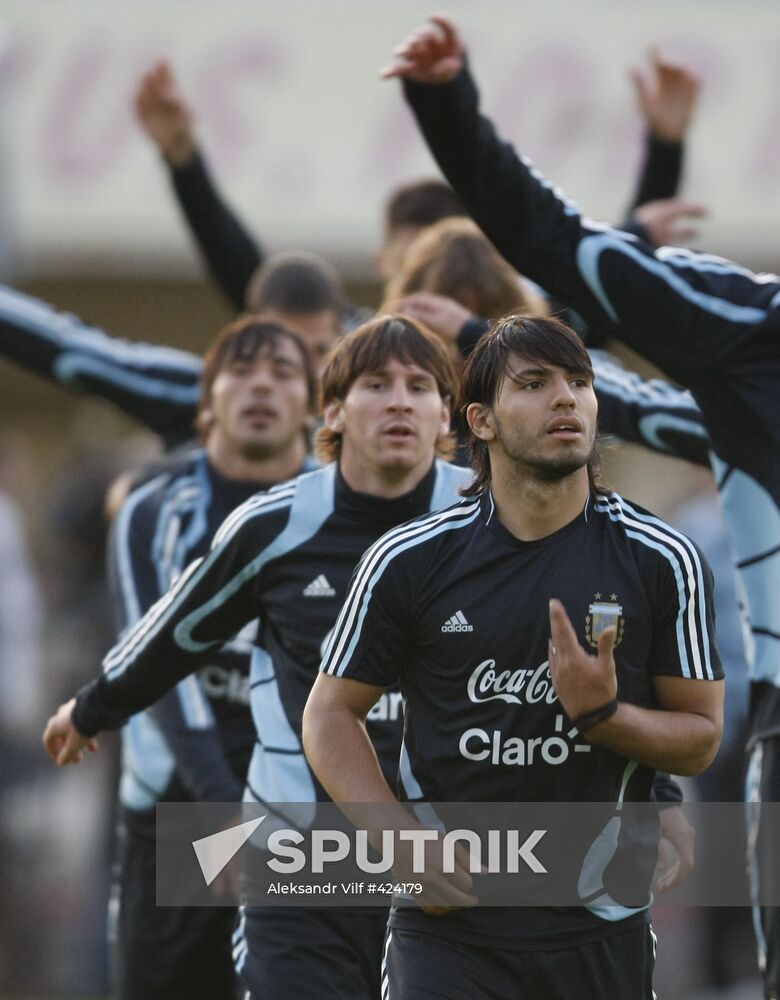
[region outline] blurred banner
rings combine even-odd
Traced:
[[[199,137],[226,194],[270,250],[298,247],[325,252],[345,264],[364,261],[380,240],[380,199],[398,182],[436,173],[393,82],[380,82],[377,75],[393,48],[435,5],[397,0],[391,4],[358,0],[289,0],[285,3],[139,0],[131,5],[101,0],[4,0],[0,14],[4,57],[0,66],[0,97],[4,121],[3,183],[12,203],[20,257],[28,272],[90,268],[184,271],[193,267],[193,255],[169,193],[165,173],[132,117],[131,98],[140,73],[161,55],[171,60],[198,115]],[[771,0],[699,3],[685,0],[623,5],[615,0],[556,0],[542,5],[523,0],[454,1],[448,5],[467,39],[488,112],[535,163],[595,217],[618,220],[629,197],[640,154],[641,129],[627,72],[653,44],[691,61],[706,83],[691,138],[686,193],[712,208],[700,245],[758,266],[778,267],[777,219],[780,213],[780,20]]]

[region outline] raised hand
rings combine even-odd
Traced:
[[[43,735],[43,743],[49,755],[59,767],[72,763],[80,764],[83,760],[83,751],[86,749],[93,753],[98,750],[98,744],[96,739],[82,736],[75,727],[71,719],[72,710],[75,704],[75,698],[60,706],[56,713],[49,719]]]
[[[549,604],[551,639],[549,645],[549,667],[554,688],[562,705],[570,719],[574,720],[607,704],[617,697],[617,680],[613,653],[616,631],[614,627],[606,628],[599,638],[597,656],[589,655],[581,645],[561,602],[554,599]]]
[[[638,207],[633,213],[633,218],[647,229],[651,241],[655,246],[676,245],[686,245],[698,236],[698,229],[691,224],[692,220],[704,218],[707,214],[707,209],[704,205],[679,198],[652,200]]]
[[[672,61],[653,48],[650,52],[650,70],[635,68],[630,71],[635,86],[641,113],[649,130],[660,139],[671,142],[682,142],[686,136],[700,87],[700,78],[684,63]]]
[[[428,23],[419,28],[394,50],[393,59],[380,73],[382,78],[400,77],[426,84],[444,84],[453,79],[465,65],[465,49],[454,23],[446,17],[439,15],[430,16]]]
[[[134,102],[137,116],[143,128],[171,165],[178,166],[187,162],[195,152],[194,127],[194,113],[179,89],[171,67],[167,62],[161,61],[142,77]]]
[[[451,298],[430,292],[414,292],[393,303],[387,304],[387,312],[398,312],[423,323],[445,340],[454,342],[466,322],[473,318],[471,312]]]

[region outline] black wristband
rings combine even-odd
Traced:
[[[573,724],[582,735],[596,725],[612,717],[618,710],[619,704],[616,698],[609,702],[589,712],[583,714],[573,720]]]

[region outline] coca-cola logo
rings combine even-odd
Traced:
[[[467,689],[469,699],[476,704],[496,699],[515,704],[534,704],[542,702],[551,705],[557,701],[557,695],[552,684],[548,661],[545,661],[535,668],[520,668],[513,670],[497,670],[495,660],[489,659],[479,664],[474,670],[468,680]]]

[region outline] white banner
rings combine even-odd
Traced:
[[[0,153],[4,234],[11,233],[28,267],[65,270],[87,262],[138,270],[191,268],[194,256],[157,157],[132,117],[131,98],[140,74],[160,55],[170,58],[197,113],[201,143],[230,202],[267,249],[317,249],[346,264],[366,261],[380,239],[381,199],[398,182],[436,173],[400,97],[398,84],[377,79],[392,49],[432,8],[415,0],[287,0],[283,3],[138,0],[132,4],[101,0],[4,0],[0,12],[4,53],[0,78]],[[780,22],[772,0],[629,3],[589,0],[531,2],[484,0],[449,4],[470,45],[473,68],[483,90],[485,108],[512,140],[592,215],[617,221],[626,206],[639,160],[641,129],[627,72],[653,43],[691,60],[706,82],[690,143],[685,193],[711,206],[700,245],[760,266],[778,267],[777,223],[780,218]]]

